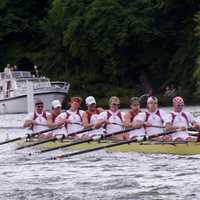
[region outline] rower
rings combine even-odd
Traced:
[[[103,113],[103,109],[99,107],[97,107],[95,98],[92,96],[88,96],[85,100],[85,102],[87,106],[88,110],[83,113],[83,124],[84,128],[95,128],[95,124],[97,123],[98,116],[102,111]],[[103,130],[101,129],[97,129],[99,130],[94,130],[84,134],[84,137],[90,137],[103,133]]]
[[[124,127],[129,128],[136,128],[135,130],[131,131],[126,134],[126,139],[132,139],[134,137],[140,136],[144,136],[145,134],[144,128],[140,128],[138,129],[134,120],[137,115],[141,112],[140,109],[140,99],[137,97],[132,97],[130,100],[130,106],[131,110],[126,113],[124,117]]]
[[[40,99],[36,99],[35,102],[35,111],[30,113],[26,116],[25,121],[23,126],[26,128],[31,128],[33,132],[38,132],[47,129],[47,116],[50,114],[44,111],[44,104],[42,100]],[[48,133],[43,134],[46,135],[48,135]]]
[[[62,130],[64,129],[66,137],[68,135],[66,134],[77,132],[75,131],[79,131],[83,129],[82,120],[83,115],[84,111],[79,109],[82,99],[79,97],[72,97],[69,103],[70,107],[67,111],[62,113],[58,116],[58,120],[59,124],[63,123],[65,126]],[[78,136],[80,136],[79,134]]]
[[[173,126],[174,129],[180,129],[181,131],[173,133],[172,135],[172,139],[176,141],[185,141],[183,140],[190,141],[194,139],[187,133],[187,128],[188,130],[190,123],[193,127],[194,128],[199,129],[199,126],[195,119],[192,115],[191,113],[183,111],[184,105],[184,101],[182,97],[178,96],[177,96],[173,98],[173,111],[169,114],[171,114],[171,122]]]
[[[50,128],[55,128],[62,127],[63,123],[61,121],[59,124],[58,119],[59,114],[60,116],[62,106],[59,100],[53,100],[51,104],[52,104],[52,109],[51,113],[47,116],[47,126]],[[62,134],[60,129],[57,129],[53,131],[52,136],[59,134]]]
[[[119,98],[115,96],[112,96],[109,100],[109,110],[103,112],[99,114],[97,124],[96,122],[95,128],[99,128],[103,126],[106,130],[107,133],[110,133],[119,131],[123,130],[124,113],[119,110],[120,102]],[[124,136],[120,137],[120,136],[116,138],[118,139],[122,139],[123,137]]]
[[[164,126],[165,126],[166,131],[172,130],[171,129],[171,119],[169,115],[167,113],[160,109],[158,109],[158,100],[156,97],[152,96],[148,98],[147,103],[147,109],[149,109],[145,112],[142,112],[138,114],[135,118],[135,122],[137,126],[138,127],[143,128],[141,127],[145,127],[145,131],[147,136],[150,136],[155,134],[164,132],[164,128],[161,127]],[[161,126],[159,127],[152,127],[154,126]]]

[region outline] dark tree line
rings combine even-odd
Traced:
[[[181,94],[191,102],[199,101],[200,87],[199,81],[200,77],[200,0],[44,0],[33,0],[29,1],[21,0],[1,0],[0,5],[0,62],[1,70],[8,63],[16,63],[19,67],[30,70],[35,63],[40,67],[42,73],[56,80],[66,80],[71,83],[72,87],[71,92],[85,96],[91,94],[97,97],[102,98],[115,94],[125,98],[134,95],[139,95],[146,92],[151,89],[156,94],[162,95],[166,87],[172,85],[176,88],[177,94]]]

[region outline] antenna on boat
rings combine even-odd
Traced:
[[[28,86],[27,89],[27,107],[28,113],[33,112],[34,108],[34,102],[33,87],[33,83],[30,81],[28,81],[27,86]]]

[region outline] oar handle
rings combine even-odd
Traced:
[[[155,125],[151,125],[149,126],[145,126],[146,128],[150,127],[157,128],[163,128],[161,129],[167,128],[165,126]]]
[[[30,134],[29,133],[29,137],[33,137],[44,133],[49,132],[60,128],[57,127],[55,128],[47,129],[37,132]]]
[[[110,124],[121,126],[122,128],[123,124],[121,124],[113,122],[113,123]]]
[[[67,137],[76,135],[82,133],[89,131],[95,130],[95,128],[86,128],[88,129],[83,129],[79,131],[73,132],[68,134]]]

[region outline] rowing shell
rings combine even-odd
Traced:
[[[158,153],[165,154],[186,155],[191,155],[200,154],[200,142],[183,142],[179,143],[175,142],[151,142],[147,141],[149,142],[135,143],[127,144],[114,147],[108,149],[105,151],[114,152],[136,152],[141,153],[160,154]],[[94,148],[110,144],[111,144],[115,141],[107,140],[102,140],[101,142],[93,141],[93,142],[76,145],[63,149],[66,150],[83,150],[87,149]],[[72,141],[70,140],[66,140],[62,142],[59,141],[46,143],[47,144],[42,144],[34,147],[34,149],[41,150],[42,150],[70,143]],[[23,141],[16,144],[19,146],[26,145],[32,143]]]

